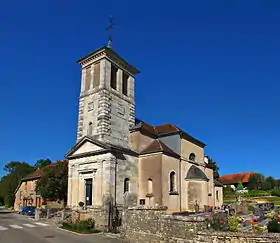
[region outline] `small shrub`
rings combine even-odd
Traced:
[[[254,211],[254,206],[251,204],[248,205],[248,210],[252,212]]]
[[[243,190],[244,188],[242,183],[240,183],[242,182],[238,183],[237,190]]]
[[[232,232],[238,232],[238,228],[239,220],[238,218],[234,216],[230,216],[228,219],[229,230]]]
[[[85,206],[84,205],[84,202],[81,201],[77,204],[81,207]]]
[[[268,232],[273,233],[280,233],[280,224],[275,220],[271,220],[268,224]]]
[[[274,196],[280,197],[280,190],[278,189],[274,189],[271,191],[271,195]]]
[[[81,233],[96,233],[101,232],[100,230],[96,229],[95,228],[95,220],[93,219],[90,219],[86,220],[78,221],[75,223],[68,223],[64,222],[62,225],[62,228],[73,231]]]
[[[214,214],[212,218],[209,219],[207,223],[209,228],[219,231],[228,231],[229,229],[228,219],[228,215],[226,214],[220,213],[216,213],[218,214]]]

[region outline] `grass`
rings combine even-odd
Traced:
[[[69,230],[77,233],[86,234],[90,234],[103,232],[101,230],[97,229],[92,229],[83,227],[79,227],[79,225],[73,225],[65,223],[59,228],[61,228],[67,230]]]
[[[266,199],[270,202],[272,202],[276,205],[274,206],[280,206],[280,197],[274,196],[270,196],[272,197],[248,197],[248,199]],[[224,200],[224,204],[230,204],[235,202],[235,198],[231,197],[225,197]],[[247,198],[246,196],[245,198]]]

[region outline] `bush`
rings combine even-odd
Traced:
[[[81,201],[77,204],[81,207],[85,206],[84,205],[84,202]]]
[[[89,220],[85,220],[79,221],[75,223],[63,223],[62,228],[73,231],[81,233],[97,233],[101,231],[97,229],[95,229],[95,220],[93,219],[87,219]]]
[[[217,231],[228,231],[229,229],[228,219],[228,215],[223,213],[216,213],[218,214],[214,214],[210,219],[209,218],[207,224],[209,228],[213,229]]]
[[[14,196],[12,194],[8,194],[4,199],[4,203],[7,208],[9,208],[13,206],[14,200]]]
[[[251,204],[248,205],[248,210],[252,212],[253,212],[255,208],[253,208],[255,207]]]
[[[280,224],[277,224],[279,223],[275,220],[271,220],[268,224],[268,232],[273,233],[280,233]]]
[[[280,190],[278,189],[274,189],[271,191],[271,195],[274,196],[280,197]]]
[[[238,218],[234,216],[230,216],[228,219],[229,230],[232,232],[238,232],[238,228],[239,220]]]

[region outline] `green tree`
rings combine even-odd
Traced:
[[[214,179],[218,179],[220,177],[219,174],[219,166],[217,164],[212,158],[208,157],[208,164],[213,168],[214,178]]]
[[[66,162],[64,161],[60,161],[53,165],[45,168],[43,171],[42,177],[38,181],[36,186],[36,190],[38,194],[39,194],[45,199],[54,200],[52,201],[59,200],[66,200],[67,196],[68,171],[68,166]]]
[[[240,182],[239,181],[237,188],[237,190],[243,190],[244,188],[242,183]]]
[[[264,186],[265,178],[262,174],[258,173],[255,173],[250,176],[247,188],[250,190],[262,190]]]
[[[53,162],[51,160],[47,158],[48,159],[41,159],[37,160],[36,164],[35,162],[35,167],[42,168],[46,166],[51,164]]]
[[[263,187],[264,190],[270,190],[274,189],[277,185],[277,181],[272,177],[270,176],[266,178],[265,179]]]
[[[23,178],[35,170],[35,167],[32,166],[25,162],[21,162],[13,161],[8,163],[4,166],[4,170],[8,173],[6,175],[1,178],[0,185],[0,196],[1,200],[4,200],[5,204],[7,203],[9,204],[5,206],[9,206],[13,205],[14,199],[14,194],[16,189],[22,178]]]

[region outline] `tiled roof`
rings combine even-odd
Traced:
[[[139,130],[143,132],[147,132],[148,133],[156,138],[166,136],[170,134],[174,134],[176,133],[180,134],[188,140],[199,146],[204,147],[205,147],[205,144],[202,142],[193,137],[189,134],[185,132],[185,131],[170,123],[168,123],[156,126],[153,126],[140,120],[136,119],[136,121],[135,126],[130,130],[133,131],[137,131]]]
[[[253,172],[245,172],[247,173],[231,174],[230,174],[222,176],[219,178],[222,183],[226,185],[230,184],[234,184],[242,182],[243,183],[248,183],[251,175],[256,174]]]
[[[179,155],[171,149],[161,141],[157,139],[156,139],[150,143],[147,147],[140,152],[141,155],[146,154],[154,153],[159,152],[163,152],[167,154],[172,156],[179,157]]]
[[[35,171],[29,174],[21,180],[24,181],[32,180],[37,179],[38,179],[42,176],[43,172],[44,169],[49,167],[57,165],[58,162],[63,162],[67,163],[67,160],[60,160],[56,162],[46,166],[40,169],[39,167],[36,171]]]
[[[219,181],[214,179],[214,183],[215,187],[223,187],[223,184]]]

